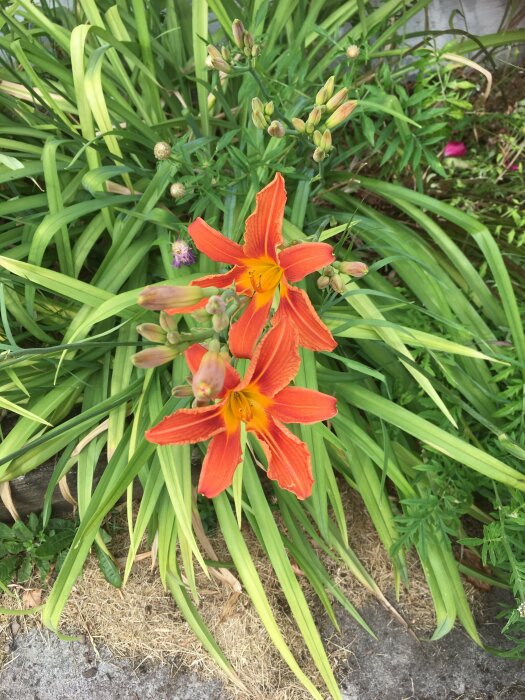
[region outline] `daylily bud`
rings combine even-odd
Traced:
[[[268,101],[264,106],[264,114],[268,116],[272,116],[274,111],[274,105],[273,101]]]
[[[326,104],[326,107],[329,112],[331,112],[337,108],[346,98],[348,93],[348,88],[343,88],[333,95]]]
[[[224,58],[220,51],[216,47],[212,45],[208,45],[207,48],[209,58],[209,62],[214,69],[222,71],[226,73],[231,72],[231,67],[227,61]]]
[[[368,273],[368,267],[365,263],[357,261],[345,261],[340,263],[339,268],[341,272],[350,276],[351,277],[360,278],[364,276]]]
[[[317,280],[317,287],[321,290],[326,288],[330,283],[330,279],[329,277],[325,275],[321,275]]]
[[[208,314],[216,314],[225,312],[225,304],[222,298],[217,295],[212,295],[209,299],[206,305],[205,309]]]
[[[137,326],[136,329],[139,334],[148,340],[152,342],[159,343],[164,343],[166,339],[166,331],[159,325],[151,323],[146,323]]]
[[[179,353],[177,349],[164,346],[159,346],[152,348],[147,348],[133,355],[131,359],[135,366],[144,369],[153,368],[167,363],[173,360]]]
[[[192,386],[194,395],[197,400],[211,400],[217,396],[223,388],[225,379],[226,365],[225,361],[218,351],[208,351],[203,357],[199,367],[192,380]]]
[[[172,345],[177,345],[181,342],[182,338],[182,336],[178,331],[174,330],[175,331],[168,331],[166,338],[167,342],[167,344]]]
[[[229,50],[226,46],[222,46],[221,49],[221,54],[225,61],[228,62],[231,60],[231,54]]]
[[[322,149],[318,148],[317,147],[314,151],[313,156],[312,156],[315,162],[319,163],[325,159],[326,158],[326,154]]]
[[[241,20],[235,19],[232,24],[232,31],[234,42],[239,49],[243,50],[244,46],[244,35],[245,31],[244,26]]]
[[[296,130],[301,133],[305,133],[306,129],[306,125],[304,121],[302,119],[298,118],[292,118],[292,123]]]
[[[260,49],[259,45],[254,44],[251,49],[251,56],[252,58],[256,58],[259,55]]]
[[[212,315],[212,327],[216,333],[220,333],[228,327],[229,323],[229,316],[225,313],[220,313]]]
[[[330,285],[335,292],[339,293],[343,293],[345,290],[345,286],[343,280],[340,275],[336,274],[330,278]]]
[[[326,82],[324,86],[317,92],[315,103],[320,106],[325,104],[331,97],[333,93],[335,81],[335,77],[331,76]]]
[[[251,102],[252,110],[253,112],[258,111],[262,113],[264,113],[264,106],[262,102],[259,97],[254,97]]]
[[[267,130],[268,134],[273,137],[278,138],[282,138],[285,136],[286,132],[285,128],[281,122],[277,120],[273,120]]]
[[[137,303],[147,309],[154,310],[161,310],[192,305],[209,296],[204,289],[196,286],[179,286],[166,285],[155,287],[146,287],[139,295]]]
[[[172,151],[171,146],[166,142],[159,142],[155,144],[153,152],[154,156],[157,160],[164,160],[168,159],[171,155]]]
[[[349,59],[354,59],[358,57],[360,53],[360,50],[358,46],[354,45],[350,45],[346,50],[346,54]]]
[[[202,323],[209,322],[210,318],[210,314],[207,312],[205,308],[201,308],[191,313],[191,317],[198,323]]]
[[[320,122],[322,116],[322,112],[319,106],[315,106],[310,113],[307,120],[306,125],[306,129],[307,133],[311,133],[314,131],[314,127]]]
[[[193,396],[193,390],[191,385],[188,384],[184,385],[178,385],[172,388],[172,395],[179,398]]]
[[[254,124],[257,128],[264,129],[267,127],[267,122],[262,112],[260,111],[253,111],[252,114],[252,120]]]
[[[161,310],[159,317],[159,323],[163,330],[167,332],[176,330],[178,325],[179,317],[176,315],[172,315],[168,314]]]
[[[318,147],[321,145],[322,134],[319,130],[315,130],[312,136],[312,139],[315,145]]]
[[[332,147],[332,138],[331,133],[329,129],[327,129],[323,132],[319,146],[326,152],[330,151]]]
[[[176,200],[180,199],[185,196],[186,190],[183,184],[179,182],[171,184],[169,191],[171,197]]]
[[[334,128],[346,120],[351,114],[354,110],[358,104],[356,100],[351,100],[344,103],[330,116],[326,122],[326,127],[330,129]]]
[[[251,33],[245,30],[244,35],[244,44],[246,48],[251,50],[254,46],[254,42],[253,37]]]

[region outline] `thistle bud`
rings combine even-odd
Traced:
[[[225,313],[217,313],[212,316],[212,327],[216,333],[220,333],[228,327],[229,323],[229,319],[228,315],[224,312]]]
[[[231,72],[231,67],[222,54],[216,47],[212,45],[208,45],[207,48],[209,59],[209,63],[212,67],[214,69],[227,73]]]
[[[165,285],[156,287],[151,286],[143,289],[139,295],[137,303],[147,309],[154,310],[161,310],[179,307],[192,306],[217,291],[214,287],[205,289],[195,286],[179,286]],[[209,294],[206,292],[212,290]]]
[[[270,101],[265,104],[264,105],[264,114],[268,116],[272,116],[274,111],[274,105],[273,101]]]
[[[154,156],[157,160],[164,160],[168,159],[171,155],[172,151],[171,146],[166,142],[160,142],[156,143],[153,150]]]
[[[332,129],[344,122],[351,114],[354,110],[358,104],[356,100],[351,100],[344,103],[328,118],[326,122],[326,126],[328,129]]]
[[[273,120],[267,130],[268,134],[273,137],[278,138],[282,138],[285,136],[286,132],[285,128],[281,122],[277,120]]]
[[[336,274],[330,278],[330,285],[335,292],[342,294],[345,290],[345,286],[343,280],[340,275]]]
[[[326,153],[321,149],[317,147],[314,151],[313,156],[312,156],[315,162],[318,163],[322,162],[326,157]]]
[[[321,149],[327,153],[332,149],[332,136],[330,130],[326,129],[323,133],[319,145]]]
[[[358,57],[360,53],[360,50],[358,46],[354,45],[350,45],[346,50],[346,54],[349,59],[354,59]]]
[[[364,276],[369,272],[368,267],[365,263],[357,261],[346,261],[339,264],[339,270],[343,273],[355,278],[360,278]]]
[[[235,19],[232,24],[232,32],[235,45],[241,50],[245,49],[244,48],[244,37],[245,31],[244,26],[241,20]]]
[[[298,118],[292,118],[292,123],[296,130],[300,133],[305,133],[306,129],[306,125],[304,121],[302,119]]]
[[[160,346],[152,348],[147,348],[133,355],[131,359],[135,366],[142,369],[147,369],[157,367],[172,361],[179,353],[177,349],[164,346]]]
[[[306,125],[306,129],[307,133],[312,133],[317,125],[320,121],[322,116],[322,112],[319,106],[315,106],[310,113],[307,120]]]
[[[201,362],[197,371],[193,377],[192,384],[193,392],[195,397],[198,401],[205,400],[213,400],[220,392],[223,388],[225,379],[226,365],[225,361],[218,351],[213,350],[209,350],[202,358]]]
[[[317,280],[317,288],[321,290],[327,288],[330,283],[330,279],[329,277],[325,275],[321,275]]]
[[[171,197],[175,200],[181,199],[186,194],[186,190],[183,184],[179,182],[171,184],[169,191]]]
[[[320,131],[319,130],[315,130],[312,136],[312,139],[314,143],[317,147],[320,147],[321,143],[322,135]]]
[[[159,325],[151,323],[146,323],[137,326],[136,329],[139,334],[143,337],[152,342],[159,343],[164,343],[166,339],[166,331]]]
[[[326,109],[330,112],[334,111],[346,98],[348,94],[348,88],[342,88],[330,98],[326,104]]]

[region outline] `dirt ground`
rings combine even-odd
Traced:
[[[336,636],[326,619],[319,622],[331,654],[344,700],[525,700],[525,665],[521,662],[491,656],[476,646],[460,629],[456,629],[443,640],[436,642],[418,642],[396,623],[379,604],[369,603],[363,607],[363,614],[380,636],[379,642],[374,640],[346,614],[337,611],[342,633]],[[115,656],[103,645],[95,647],[86,636],[79,642],[62,641],[49,632],[34,629],[15,636],[9,645],[9,652],[0,674],[0,700],[183,700],[232,700],[239,697],[218,679],[204,679],[189,668],[173,676],[166,665],[153,664],[147,660],[138,666]],[[480,621],[480,631],[487,644],[500,644],[499,627],[493,620],[501,596],[490,594],[486,599],[486,621]],[[260,700],[274,700],[275,695],[271,691],[255,696]],[[297,689],[300,695],[295,692],[280,697],[309,697]],[[254,670],[258,661],[252,658]]]

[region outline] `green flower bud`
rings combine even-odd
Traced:
[[[222,72],[227,73],[231,72],[231,67],[222,54],[216,47],[212,45],[208,45],[207,50],[208,51],[209,63],[211,67]]]
[[[345,121],[351,114],[354,110],[358,104],[356,100],[351,100],[344,103],[328,118],[326,122],[326,126],[328,129],[332,129],[336,127]]]
[[[325,275],[321,275],[317,280],[317,286],[320,290],[324,289],[329,286],[330,282],[330,278],[329,277]]]
[[[273,101],[268,101],[264,106],[264,114],[268,116],[272,116],[274,111],[274,105]]]
[[[216,333],[220,333],[228,327],[229,323],[229,316],[225,313],[217,313],[212,316],[212,327]]]
[[[252,111],[252,120],[254,124],[257,128],[263,129],[267,128],[268,124],[266,119],[261,111]]]
[[[245,49],[244,48],[244,37],[245,31],[244,26],[241,20],[235,19],[232,24],[232,32],[235,45],[241,50]]]
[[[348,88],[343,88],[333,95],[326,104],[327,110],[330,112],[334,111],[346,98],[348,94]]]
[[[164,343],[166,339],[166,331],[159,325],[151,323],[146,323],[137,326],[136,329],[139,334],[143,337],[152,342],[159,343]]]
[[[318,148],[316,148],[313,154],[313,158],[315,162],[319,163],[325,159],[326,158],[326,154],[322,149]]]
[[[332,148],[332,136],[330,130],[326,129],[323,133],[319,145],[327,154]]]
[[[345,285],[340,275],[336,274],[330,278],[330,285],[335,292],[342,294],[345,290]]]
[[[133,355],[131,359],[134,365],[142,369],[147,369],[157,367],[172,361],[180,353],[177,349],[164,346],[160,346],[152,348],[147,348]]]
[[[285,127],[283,125],[280,121],[275,120],[271,122],[271,123],[267,130],[268,134],[273,137],[278,138],[283,138],[286,133]]]
[[[344,261],[339,264],[339,270],[343,273],[355,278],[360,278],[364,276],[369,272],[368,267],[365,263],[358,261]]]
[[[293,117],[291,121],[296,130],[300,133],[305,133],[306,129],[306,125],[304,121],[302,119]]]
[[[314,143],[317,147],[320,147],[321,143],[322,135],[320,131],[319,130],[315,130],[312,135],[312,139]]]

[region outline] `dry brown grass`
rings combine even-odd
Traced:
[[[190,670],[205,678],[224,678],[196,639],[168,593],[163,590],[157,571],[152,571],[150,558],[137,562],[125,588],[121,592],[105,582],[95,559],[91,558],[87,563],[82,577],[77,581],[62,619],[62,629],[70,633],[81,633],[91,640],[95,649],[101,645],[107,646],[115,656],[129,659],[136,666],[149,662],[167,664],[173,671]],[[199,611],[241,679],[249,690],[248,696],[230,684],[227,692],[239,699],[305,700],[309,697],[274,648],[247,596],[242,593],[232,605],[230,588],[199,573],[198,584],[200,592]],[[389,559],[360,500],[349,491],[345,495],[351,544],[357,555],[388,597],[393,602],[393,578]],[[316,671],[299,633],[290,616],[278,583],[260,546],[253,535],[246,531],[245,536],[279,625],[293,652],[305,672],[315,679]],[[434,621],[432,603],[424,577],[415,557],[409,559],[411,587],[403,592],[396,608],[416,630],[430,631]],[[336,582],[355,606],[361,609],[370,599],[366,590],[343,568],[324,560]],[[312,592],[300,576],[304,592],[317,617],[321,619],[323,614]],[[6,641],[11,635],[12,617],[0,616],[0,633]],[[3,607],[22,607],[22,591],[14,589],[19,601],[4,595],[0,602]],[[36,617],[17,617],[17,624],[23,629],[39,624]],[[332,639],[333,667],[344,661],[345,650],[338,650]],[[211,540],[220,558],[228,556],[218,534]],[[126,541],[122,536],[113,541],[113,551],[124,556]]]

